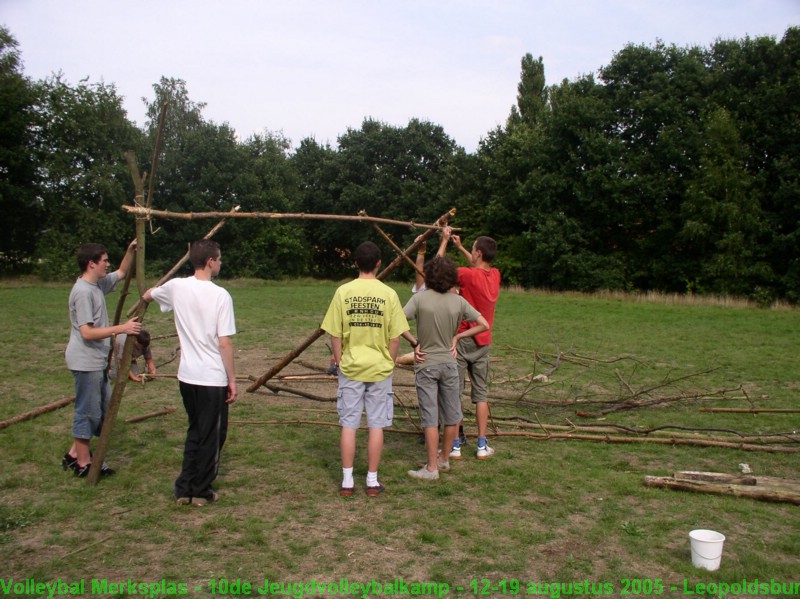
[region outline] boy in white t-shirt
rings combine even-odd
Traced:
[[[178,505],[205,506],[219,498],[211,486],[218,473],[220,452],[227,436],[228,406],[237,399],[237,392],[233,345],[231,339],[236,331],[232,298],[226,290],[211,281],[218,275],[221,267],[221,251],[216,241],[200,240],[190,246],[190,260],[195,269],[194,276],[180,279],[173,279],[161,286],[148,290],[142,297],[147,301],[157,300],[162,312],[173,311],[181,349],[181,357],[178,372],[180,391],[189,422],[185,444],[182,470],[173,488]]]

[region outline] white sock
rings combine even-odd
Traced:
[[[354,486],[353,475],[353,467],[348,468],[342,468],[343,474],[343,478],[342,487],[349,488]]]
[[[366,483],[368,487],[373,487],[378,486],[378,475],[377,471],[373,472],[368,472],[367,475]]]

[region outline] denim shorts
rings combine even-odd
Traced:
[[[460,396],[458,368],[456,363],[447,363],[428,366],[419,369],[416,373],[416,389],[419,406],[421,423],[423,428],[436,427],[441,424],[448,426],[457,424],[463,419]]]
[[[102,425],[111,397],[111,388],[105,370],[97,371],[72,371],[75,383],[75,409],[73,423],[73,438],[87,440],[100,435]]]
[[[377,382],[362,382],[349,379],[340,373],[337,397],[337,407],[340,425],[345,428],[358,429],[361,423],[362,412],[366,411],[368,428],[384,428],[392,425],[393,413],[393,403],[392,376]]]

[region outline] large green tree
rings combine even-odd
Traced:
[[[779,42],[769,37],[746,38],[742,40],[720,40],[713,45],[709,54],[709,67],[712,79],[710,95],[715,104],[725,109],[736,126],[739,137],[747,152],[742,158],[752,186],[752,192],[759,201],[768,234],[759,240],[775,279],[770,289],[773,295],[797,301],[800,297],[800,162],[800,106],[796,100],[800,95],[800,27],[790,27]]]
[[[39,177],[37,197],[44,210],[43,230],[38,240],[38,255],[41,259],[41,273],[48,278],[64,278],[75,274],[74,254],[78,245],[85,242],[96,242],[106,245],[112,259],[120,259],[128,243],[135,235],[129,219],[119,208],[133,196],[133,186],[123,155],[124,149],[141,145],[141,132],[127,120],[121,98],[113,85],[81,83],[74,87],[65,82],[59,74],[36,84],[38,96],[36,133],[34,141],[37,154]]]
[[[526,179],[524,188],[526,197],[530,198],[529,208],[522,211],[522,219],[528,228],[527,237],[532,248],[527,270],[526,284],[559,289],[593,290],[598,288],[615,289],[624,288],[627,274],[626,251],[630,243],[624,229],[632,220],[629,189],[619,172],[623,146],[613,134],[613,112],[603,97],[602,90],[589,75],[571,83],[564,82],[549,89],[551,108],[540,136],[539,154],[541,158],[536,170]]]
[[[431,222],[451,207],[447,185],[453,172],[453,161],[457,151],[456,145],[440,126],[413,118],[405,127],[396,127],[371,119],[366,119],[359,130],[351,129],[340,137],[338,151],[321,147],[312,140],[304,140],[293,160],[305,185],[300,195],[303,211],[355,216],[362,210],[371,216],[418,222]],[[347,226],[339,220],[327,223],[309,222],[305,231],[314,249],[314,272],[324,276],[342,276],[350,272],[349,251],[365,239],[372,239],[386,245],[370,225]],[[388,231],[400,246],[410,243],[419,231]]]
[[[466,189],[460,196],[458,224],[464,227],[465,240],[484,234],[495,238],[500,244],[496,264],[502,270],[505,282],[524,285],[527,275],[526,271],[531,258],[531,243],[526,233],[529,223],[524,222],[525,214],[539,209],[540,198],[527,188],[529,180],[540,176],[545,166],[544,128],[549,116],[549,91],[545,84],[545,73],[542,59],[534,60],[531,54],[526,54],[521,61],[521,71],[516,104],[512,107],[505,126],[494,128],[481,142],[475,159],[468,163],[470,174],[464,173],[460,179],[472,182],[472,189]]]
[[[660,289],[668,291],[685,291],[683,271],[674,241],[681,226],[681,207],[696,166],[704,128],[702,119],[707,110],[708,79],[703,51],[698,48],[682,48],[660,42],[653,47],[630,45],[615,55],[611,63],[602,69],[600,75],[609,105],[615,113],[614,136],[623,146],[618,176],[624,181],[627,192],[627,201],[635,218],[625,223],[624,232],[633,243],[628,247],[629,279],[633,287],[641,289]]]
[[[677,241],[683,245],[683,262],[688,290],[743,296],[753,296],[757,290],[766,290],[774,281],[768,264],[765,259],[766,247],[760,243],[767,233],[767,228],[749,175],[745,167],[746,148],[742,145],[734,123],[726,109],[719,108],[707,117],[703,145],[700,155],[697,175],[688,186],[682,212],[683,227]]]
[[[42,219],[43,207],[36,194],[36,162],[32,147],[36,100],[35,90],[30,81],[22,75],[22,64],[17,42],[6,27],[0,27],[0,210],[3,215],[4,233],[0,238],[0,274],[24,272],[32,269]]]
[[[304,237],[302,224],[295,220],[274,219],[270,220],[236,220],[222,232],[230,249],[227,254],[235,264],[234,275],[271,279],[306,274],[310,253]],[[241,145],[247,161],[248,187],[251,192],[241,197],[239,204],[244,212],[262,212],[295,213],[299,211],[299,179],[289,160],[290,142],[279,134],[265,133],[252,136]]]
[[[154,87],[154,98],[147,106],[149,141],[154,145],[162,112],[166,110],[153,201],[153,207],[179,212],[229,211],[238,206],[241,212],[295,212],[297,181],[288,161],[289,143],[279,135],[258,134],[242,142],[228,123],[218,124],[205,120],[201,113],[206,104],[193,101],[183,80],[163,77]],[[300,226],[291,222],[275,220],[231,219],[214,237],[224,248],[226,258],[222,276],[229,277],[245,276],[271,278],[301,274],[304,270],[306,253]],[[156,274],[168,268],[183,253],[188,244],[204,235],[214,225],[213,221],[164,220],[155,224],[148,241],[148,263]]]

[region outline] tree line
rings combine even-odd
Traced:
[[[75,277],[74,250],[87,239],[105,244],[118,257],[133,234],[132,218],[120,209],[134,197],[134,187],[123,153],[132,150],[142,171],[150,171],[161,106],[168,106],[153,196],[153,208],[182,212],[227,211],[238,204],[245,212],[295,212],[354,215],[361,210],[372,216],[429,223],[454,206],[466,241],[487,234],[499,241],[498,265],[506,283],[555,290],[632,290],[740,296],[763,302],[800,299],[800,69],[800,27],[789,27],[782,38],[762,37],[715,41],[710,47],[628,44],[597,72],[547,86],[542,58],[522,57],[518,93],[504,124],[487,133],[474,153],[465,152],[439,125],[416,118],[399,127],[368,118],[339,136],[335,147],[306,137],[295,147],[282,134],[265,131],[241,141],[229,125],[203,118],[204,103],[191,100],[184,80],[164,77],[154,85],[143,128],[130,123],[114,84],[85,82],[70,86],[59,73],[35,82],[22,75],[22,54],[10,30],[0,27],[0,193],[5,231],[0,240],[0,275],[35,273],[47,280]],[[386,246],[370,226],[338,222],[233,219],[216,235],[226,252],[225,276],[269,279],[300,276],[339,278],[351,273],[349,250],[368,237]],[[150,226],[146,257],[151,275],[163,272],[185,252],[187,242],[204,235],[213,222],[156,220]],[[420,231],[391,230],[399,246],[407,246]]]

